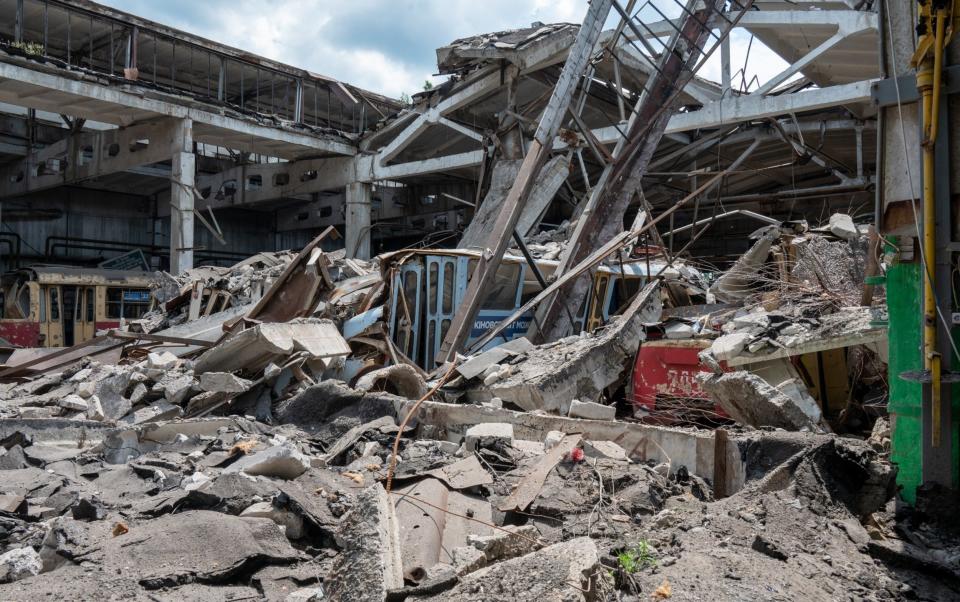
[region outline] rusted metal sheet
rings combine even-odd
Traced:
[[[333,227],[329,227],[308,244],[288,266],[249,313],[246,319],[264,322],[287,322],[297,317],[309,315],[318,304],[320,290],[331,287],[332,282],[326,268],[330,264],[318,245],[327,237],[331,235],[338,239],[339,235]]]
[[[400,539],[404,576],[414,582],[423,580],[430,568],[439,563],[452,564],[451,551],[458,547],[466,546],[468,535],[487,535],[491,533],[492,508],[489,502],[480,498],[449,490],[442,480],[427,478],[396,490],[394,494],[395,507],[400,528]]]

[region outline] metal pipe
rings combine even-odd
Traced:
[[[742,215],[756,219],[772,225],[779,225],[782,221],[748,210],[739,209],[726,212],[696,221],[690,224],[678,227],[663,233],[663,235],[673,235],[696,227],[703,224],[722,218],[738,215]]]
[[[922,233],[923,255],[923,351],[924,370],[931,375],[931,410],[932,418],[931,447],[940,447],[940,365],[937,348],[936,301],[934,293],[934,279],[933,260],[936,254],[935,219],[935,186],[934,147],[927,138],[923,145]],[[932,80],[936,77],[932,60],[926,58],[917,74],[917,83],[922,95],[922,110],[924,129],[935,136],[936,127],[930,127],[934,104]]]

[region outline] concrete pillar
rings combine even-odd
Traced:
[[[176,123],[172,137],[171,150],[172,167],[171,174],[171,211],[170,234],[170,273],[178,274],[193,267],[194,227],[194,212],[195,156],[193,152],[192,119],[182,119]]]
[[[371,199],[372,185],[364,182],[355,182],[347,185],[346,190],[345,241],[346,254],[347,258],[370,259],[371,255],[371,238],[370,234],[371,216]]]

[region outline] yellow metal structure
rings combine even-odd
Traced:
[[[917,86],[922,99],[923,133],[922,250],[924,276],[923,357],[925,371],[931,376],[932,421],[933,425],[931,443],[934,448],[940,446],[941,399],[941,357],[937,349],[937,336],[934,258],[936,254],[936,215],[934,146],[937,138],[943,73],[943,55],[945,49],[960,25],[960,0],[928,0],[920,4],[918,30],[921,34],[912,62],[917,69]]]

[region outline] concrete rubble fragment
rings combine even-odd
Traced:
[[[818,431],[818,427],[793,399],[769,384],[758,376],[743,370],[719,375],[701,375],[700,380],[702,385],[721,405],[728,414],[742,424],[758,427],[769,426],[795,430]]]
[[[39,554],[31,547],[28,546],[20,548],[16,548],[8,551],[0,556],[0,583],[15,581],[31,575],[37,575],[42,569],[42,563]]]
[[[343,519],[337,533],[338,542],[343,550],[332,567],[328,585],[325,589],[329,599],[338,602],[385,600],[388,591],[399,588],[403,585],[403,574],[399,541],[399,530],[392,504],[382,486],[375,484],[359,492],[355,506]]]
[[[224,471],[228,473],[241,472],[254,476],[260,475],[269,476],[285,479],[294,479],[311,467],[309,458],[296,449],[293,444],[285,443],[243,457],[232,464]]]

